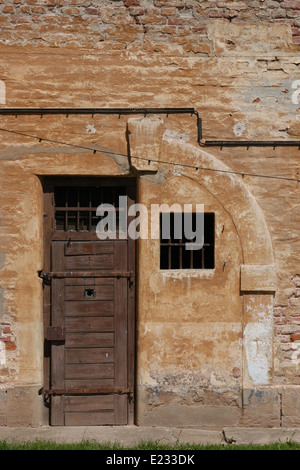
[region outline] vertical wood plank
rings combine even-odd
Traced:
[[[51,348],[51,370],[52,388],[56,388],[60,389],[64,388],[64,375],[65,359],[64,354],[65,350],[65,346],[63,342],[53,342]],[[64,279],[52,279],[52,305],[51,326],[64,326],[64,287],[65,283]],[[64,425],[64,396],[52,396],[51,401],[51,425]],[[52,242],[52,269],[55,270],[64,271],[65,260],[64,255],[64,242]]]
[[[133,277],[132,282],[127,282],[128,298],[127,304],[128,332],[127,363],[128,365],[128,388],[134,390],[135,386],[135,361],[136,353],[135,349],[136,337],[136,323],[135,308],[136,301],[135,297],[136,289],[136,281],[135,277],[136,269],[136,242],[128,237],[127,260],[127,267],[128,271],[133,273]],[[134,415],[135,401],[134,398],[128,401],[128,424],[130,425],[134,424]],[[136,200],[136,187],[131,187],[127,189],[128,201],[128,208],[134,204]],[[130,221],[128,216],[128,220],[127,224],[129,225]]]
[[[54,202],[53,187],[44,187],[43,202],[43,270],[46,272],[51,270],[51,243],[53,231],[53,217],[54,209],[53,211]],[[46,329],[50,326],[51,310],[51,286],[46,284],[43,287],[43,315],[44,339],[46,335]],[[51,371],[51,351],[49,343],[45,341],[44,344],[43,377],[43,385],[45,389],[50,389]],[[45,424],[49,424],[50,418],[49,410],[44,407]]]
[[[127,333],[128,329],[127,320],[127,279],[122,278],[114,280],[115,292],[115,347],[115,387],[127,388]],[[127,424],[127,411],[128,395],[115,395],[115,425],[122,425]],[[115,249],[115,269],[121,271],[127,267],[127,241],[117,241],[114,243]]]

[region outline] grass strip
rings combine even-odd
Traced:
[[[116,443],[100,443],[93,441],[83,441],[79,443],[57,443],[49,441],[38,441],[22,443],[2,441],[0,441],[0,450],[44,450],[97,450],[115,451],[122,450],[171,450],[176,451],[191,450],[195,451],[208,450],[216,450],[220,451],[227,450],[294,450],[300,450],[300,443],[296,443],[292,441],[283,442],[279,442],[263,445],[256,445],[252,444],[244,445],[229,444],[219,445],[178,444],[174,445],[163,445],[158,442],[141,442],[135,446],[126,446]]]

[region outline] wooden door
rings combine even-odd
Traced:
[[[70,230],[67,225],[63,231],[59,225],[61,216],[55,207],[55,185],[48,192],[48,212],[53,213],[53,229],[48,237],[49,264],[50,270],[44,272],[48,302],[46,293],[46,342],[49,352],[48,375],[45,379],[45,392],[50,402],[50,425],[124,425],[133,423],[134,383],[134,256],[132,243],[129,239],[99,240],[93,230]],[[72,206],[67,210],[77,217]],[[92,216],[86,214],[90,221]]]

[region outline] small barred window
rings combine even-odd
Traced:
[[[214,251],[215,239],[215,215],[212,213],[201,214],[202,218],[200,218],[200,214],[192,213],[187,214],[181,213],[162,213],[160,216],[160,269],[164,270],[181,269],[199,270],[204,269],[214,269],[215,265]],[[197,233],[194,238],[186,234]]]

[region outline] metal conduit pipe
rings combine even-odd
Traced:
[[[300,149],[300,140],[276,140],[259,141],[225,140],[204,140],[202,137],[202,120],[198,112],[195,108],[146,108],[4,108],[0,109],[0,115],[13,115],[17,116],[26,115],[64,115],[68,116],[73,114],[90,115],[94,116],[99,114],[108,115],[119,115],[141,114],[145,115],[152,114],[166,114],[167,116],[170,114],[186,114],[195,115],[197,120],[197,141],[200,146],[207,147],[277,147],[297,147]]]

